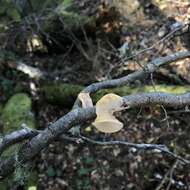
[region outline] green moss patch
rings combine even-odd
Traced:
[[[22,124],[26,124],[29,127],[34,128],[35,126],[35,120],[33,115],[31,111],[31,107],[32,103],[31,100],[27,94],[21,93],[17,93],[19,94],[16,94],[9,99],[4,108],[2,111],[2,115],[1,117],[4,129],[3,128],[4,133],[10,132],[16,130],[20,128]]]

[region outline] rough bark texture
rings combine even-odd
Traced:
[[[42,87],[42,91],[44,94],[48,102],[54,105],[58,105],[62,106],[71,107],[77,97],[77,96],[83,88],[82,86],[78,85],[69,84],[61,83],[50,83],[48,84],[47,84]],[[163,92],[175,94],[184,93],[190,91],[190,86],[188,85],[184,86],[170,85],[158,85],[152,86],[144,85],[146,86],[142,86],[136,87],[126,86],[110,89],[106,89],[100,90],[92,95],[92,99],[94,103],[106,94],[110,93],[114,93],[120,96],[123,96],[138,93],[156,92]]]
[[[38,134],[30,140],[23,145],[17,155],[13,156],[6,160],[1,160],[0,165],[0,180],[6,177],[12,172],[13,172],[16,166],[16,162],[22,165],[28,162],[33,158],[44,148],[51,142],[57,138],[62,134],[70,130],[73,126],[84,123],[91,119],[95,118],[95,108],[89,108],[83,109],[79,108],[79,99],[76,100],[74,108],[78,108],[73,110],[64,116],[59,119],[54,123],[49,126],[43,131]],[[159,66],[176,61],[180,59],[190,57],[190,52],[181,52],[177,53],[164,57],[156,59],[151,62],[145,66],[145,68],[118,79],[116,79],[95,83],[85,88],[83,91],[89,93],[95,92],[101,89],[110,88],[127,84],[138,79],[141,79],[145,77],[149,74],[155,71]],[[179,107],[190,105],[190,93],[179,95],[174,95],[166,93],[145,93],[141,94],[138,94],[126,96],[123,99],[123,106],[132,108],[138,106],[151,105],[156,104],[160,104],[164,106],[168,106]]]
[[[18,153],[17,157],[13,156],[6,160],[2,160],[0,164],[0,174],[2,180],[4,178],[12,172],[13,172],[16,166],[16,161],[23,165],[28,162],[33,158],[44,148],[52,141],[59,137],[62,134],[68,131],[71,127],[85,122],[91,119],[95,118],[96,114],[95,113],[95,108],[87,108],[85,109],[75,109],[59,119],[54,123],[49,126],[43,131],[36,136],[32,138],[29,142],[25,143]],[[190,105],[190,93],[179,95],[173,95],[165,93],[144,93],[142,94],[131,95],[123,97],[123,106],[132,108],[137,106],[141,106],[159,104],[166,106],[180,107]]]

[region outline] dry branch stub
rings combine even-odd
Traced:
[[[78,98],[81,102],[82,104],[82,108],[84,108],[93,107],[93,103],[91,98],[89,94],[90,93],[81,92],[80,94],[79,92]]]

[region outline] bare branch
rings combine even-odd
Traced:
[[[179,161],[177,159],[172,166],[167,172],[164,176],[161,182],[155,190],[160,190],[167,181],[170,180],[171,182],[171,179],[168,179],[169,175],[173,174],[173,172],[177,165]]]
[[[141,68],[141,69],[128,75],[121,78],[104,81],[95,83],[92,84],[83,89],[82,92],[89,93],[89,94],[92,93],[96,92],[99,90],[107,88],[111,88],[120,86],[128,84],[131,82],[133,82],[138,79],[141,79],[147,77],[147,75],[152,73],[155,71],[162,65],[168,64],[176,61],[190,57],[190,51],[186,51],[182,52],[178,52],[164,57],[162,57],[155,59],[146,65],[145,68]],[[80,132],[80,127],[79,125],[74,127],[69,131],[73,134],[79,134]],[[77,98],[73,106],[73,109],[79,108],[80,106],[80,100]]]
[[[108,88],[113,88],[113,87],[125,85],[138,79],[140,79],[145,78],[148,74],[152,73],[157,70],[160,66],[167,64],[183,59],[190,57],[190,51],[183,51],[185,52],[180,52],[174,53],[174,54],[159,58],[156,59],[147,64],[143,70],[141,67],[141,69],[128,75],[118,79],[114,79],[100,82],[94,83],[86,87],[82,92],[91,93],[97,92],[98,90]],[[79,106],[79,100],[77,99],[74,104],[74,107],[72,108],[78,108]]]
[[[95,118],[95,108],[87,108],[85,109],[75,109],[59,119],[54,123],[47,127],[46,129],[35,136],[28,142],[26,142],[19,152],[16,159],[14,155],[8,159],[1,162],[0,165],[0,177],[3,178],[7,176],[10,173],[14,171],[17,159],[23,164],[29,161],[41,151],[45,147],[52,141],[54,140],[62,134],[66,132],[76,125],[87,121],[87,120]],[[142,69],[119,79],[115,79],[92,84],[84,89],[83,92],[92,93],[104,88],[112,88],[112,87],[124,85],[137,79],[140,79],[144,77],[148,74],[153,72],[160,66],[166,64],[185,58],[190,57],[190,51],[181,52],[171,55],[153,60]],[[126,107],[130,106],[131,108],[137,106],[156,104],[160,104],[166,106],[170,106],[179,107],[187,105],[190,105],[190,93],[175,96],[170,94],[162,93],[143,93],[145,94],[126,96],[123,99],[123,103]],[[18,133],[13,133],[14,139],[11,134],[11,136],[6,136],[2,142],[1,147],[1,151],[12,144],[16,143],[30,137],[27,132],[22,131],[23,135],[21,135]],[[75,105],[78,108],[78,98]]]
[[[16,69],[28,75],[30,76],[28,77],[35,78],[39,78],[37,79],[44,78],[45,73],[44,73],[40,70],[37,68],[35,68],[25,64],[26,63],[20,62],[18,62],[16,66]]]
[[[18,162],[23,165],[24,164],[29,161],[51,142],[56,139],[60,135],[63,133],[67,132],[72,126],[77,124],[82,123],[90,119],[92,119],[96,116],[95,112],[95,108],[87,108],[85,109],[75,109],[59,119],[54,123],[49,126],[43,131],[33,138],[28,142],[25,143],[21,148],[17,155],[18,156],[13,156],[8,159],[4,160],[1,160],[0,165],[0,179],[2,179],[9,175],[9,174],[13,172],[16,166],[16,162]]]
[[[159,144],[151,144],[139,143],[141,144],[127,142],[125,141],[107,141],[105,142],[93,140],[83,136],[80,136],[84,141],[99,145],[107,146],[114,145],[124,145],[130,148],[134,148],[138,150],[157,150],[161,153],[163,153],[167,154],[172,157],[178,160],[179,160],[185,164],[190,164],[190,161],[187,160],[175,154],[170,151],[169,150],[165,145]]]
[[[157,144],[153,144],[139,143],[141,144],[136,143],[132,143],[124,141],[99,141],[95,140],[82,136],[80,136],[81,139],[87,142],[93,143],[94,144],[106,146],[113,145],[124,145],[130,148],[134,148],[138,150],[152,150],[156,149],[159,150],[161,149],[169,151],[168,150],[168,149],[165,145]]]
[[[3,151],[12,145],[23,141],[24,140],[29,139],[35,136],[39,133],[37,130],[35,130],[28,128],[23,128],[23,129],[16,131],[13,132],[4,136],[1,140],[0,145],[0,156],[3,152]]]
[[[158,104],[166,106],[175,107],[184,107],[188,105],[190,105],[190,93],[186,93],[181,95],[171,95],[173,94],[154,92],[156,93],[146,93],[130,95],[123,97],[123,106],[133,108],[133,107],[142,106],[153,105]],[[8,147],[11,145],[27,139],[31,138],[35,136],[39,133],[39,131],[30,129],[29,128],[25,128],[20,130],[19,130],[5,136],[2,140],[0,146],[0,154]],[[92,117],[94,117],[94,113],[93,111]],[[75,117],[74,120],[76,120]],[[51,129],[51,127],[48,128]],[[58,129],[53,129],[56,130]]]
[[[68,131],[71,127],[76,125],[81,124],[95,118],[96,114],[95,113],[95,108],[75,109],[59,119],[54,123],[49,126],[43,131],[34,137],[28,142],[25,143],[18,153],[17,157],[19,162],[23,164],[29,161],[51,142],[57,138],[62,134]],[[126,96],[123,98],[124,102],[124,106],[132,108],[138,106],[150,105],[157,104],[161,104],[165,106],[172,106],[179,107],[187,105],[190,105],[190,93],[179,95],[173,95],[165,93],[145,93],[142,94]],[[0,166],[0,173],[1,179],[5,177],[10,173],[14,171],[15,167],[16,158],[13,156],[7,160],[1,161]],[[183,160],[179,157],[176,157],[176,155],[172,153],[169,154],[178,159]],[[164,152],[170,153],[164,149],[159,149]]]
[[[183,24],[177,25],[179,26],[173,29],[175,30],[173,30],[160,40],[155,43],[149,47],[138,51],[138,52],[135,53],[130,56],[126,57],[122,60],[123,62],[128,60],[139,55],[151,50],[157,46],[158,45],[162,43],[168,39],[172,37],[173,37],[177,32],[179,36],[179,32],[182,33],[184,33],[188,31],[189,23],[185,23],[187,24]]]
[[[24,73],[30,77],[31,78],[40,79],[44,79],[47,75],[47,73],[46,72],[42,72],[40,69],[30,66],[26,64],[22,61],[18,60],[20,61],[8,62],[7,65],[8,66],[11,68],[15,69]]]
[[[155,92],[151,93],[145,93],[130,95],[123,97],[123,102],[124,106],[135,107],[139,106],[154,105],[158,104],[169,107],[181,107],[185,106],[190,105],[190,93],[188,93],[177,95],[170,94],[166,93],[158,92]]]

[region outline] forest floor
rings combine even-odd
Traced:
[[[49,35],[61,44],[48,44],[46,40],[41,49],[33,49],[23,53],[22,48],[16,48],[16,53],[19,54],[25,64],[38,68],[49,75],[48,82],[61,82],[86,86],[94,82],[120,77],[132,72],[148,62],[158,57],[168,55],[178,51],[188,50],[190,46],[190,32],[172,32],[178,27],[188,22],[190,10],[190,1],[153,1],[147,0],[139,1],[138,8],[132,7],[135,11],[129,14],[127,0],[111,6],[108,1],[89,0],[75,1],[83,15],[96,15],[98,22],[89,31],[85,28],[81,36],[75,33],[71,34],[72,40],[58,39],[63,38],[56,30]],[[139,152],[122,146],[100,146],[88,143],[77,143],[64,140],[52,143],[39,155],[32,170],[37,171],[37,181],[39,190],[76,190],[107,190],[121,189],[141,190],[158,189],[186,190],[190,189],[190,169],[169,156],[151,151],[143,151]],[[190,121],[189,112],[185,110],[165,109],[157,106],[135,109],[122,113],[121,119],[125,124],[125,128],[115,134],[105,135],[98,132],[90,126],[86,126],[82,131],[83,135],[93,139],[110,140],[126,140],[130,142],[143,143],[166,144],[171,151],[184,158],[190,159]],[[43,129],[69,111],[72,106],[68,107],[53,105],[46,101],[40,87],[48,81],[34,79],[15,69],[11,69],[13,62],[1,62],[0,69],[1,78],[0,99],[3,104],[15,93],[15,89],[21,89],[32,97],[33,109],[39,129]],[[164,84],[171,85],[190,85],[190,67],[189,58],[164,67],[144,81],[137,81],[130,85],[135,86]],[[5,33],[0,36],[3,38],[9,34]]]

